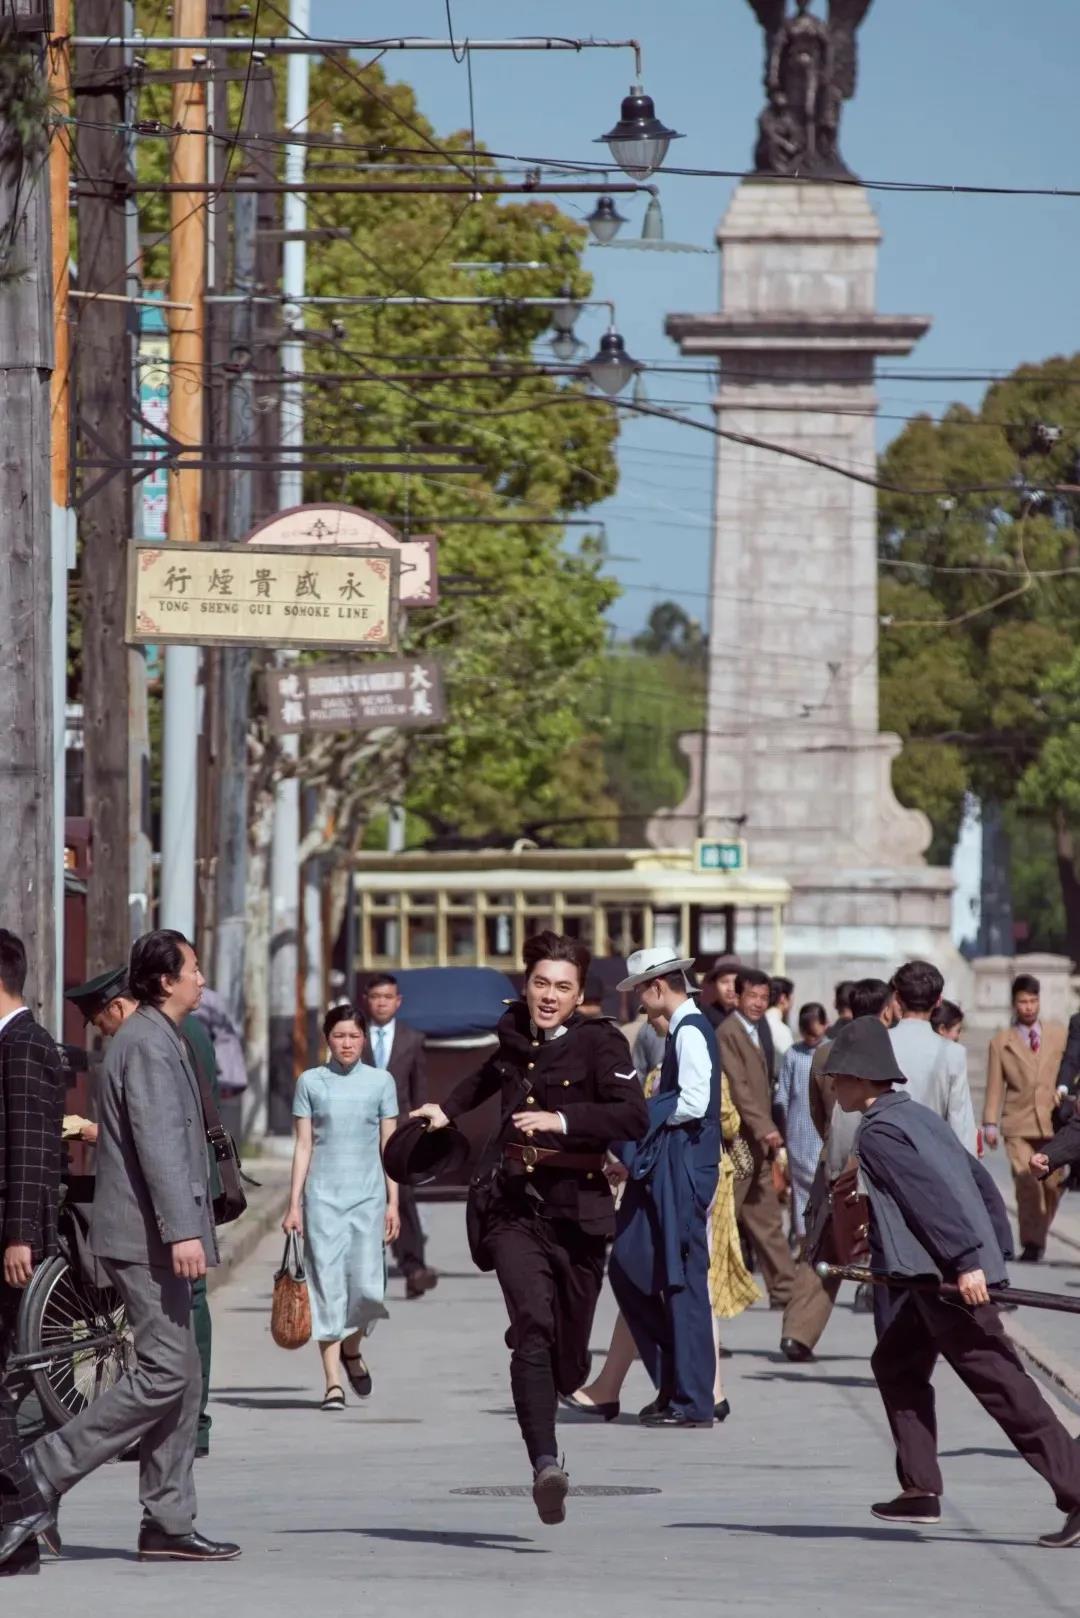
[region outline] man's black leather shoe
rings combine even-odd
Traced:
[[[1023,1263],[1038,1263],[1042,1261],[1044,1248],[1032,1243],[1027,1243],[1023,1247],[1017,1261]]]
[[[799,1363],[812,1362],[815,1358],[813,1351],[806,1345],[790,1337],[781,1340],[780,1349],[785,1358],[792,1362]]]
[[[644,1424],[661,1413],[665,1413],[670,1409],[669,1397],[662,1394],[639,1411],[639,1421]]]
[[[706,1420],[693,1420],[680,1415],[669,1407],[647,1418],[642,1417],[642,1424],[651,1429],[698,1429],[711,1428],[714,1424],[712,1416]]]
[[[27,1540],[6,1560],[0,1564],[0,1577],[15,1576],[22,1574],[35,1575],[40,1572],[40,1557],[36,1540],[32,1537]]]
[[[57,1513],[60,1496],[44,1475],[31,1450],[26,1450],[23,1456],[35,1490],[41,1501],[41,1509],[30,1513],[25,1517],[0,1527],[0,1571],[28,1541],[36,1542],[37,1536],[54,1537],[58,1546]]]
[[[1037,1541],[1038,1545],[1044,1548],[1070,1548],[1080,1544],[1080,1507],[1070,1512],[1060,1530],[1040,1536]]]
[[[186,1534],[176,1535],[168,1534],[153,1521],[145,1520],[140,1527],[138,1539],[138,1560],[176,1560],[198,1562],[218,1562],[232,1560],[241,1554],[239,1545],[227,1542],[213,1542],[194,1530]]]

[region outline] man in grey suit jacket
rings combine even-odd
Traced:
[[[944,977],[932,963],[916,960],[907,962],[894,975],[891,984],[901,1019],[891,1028],[890,1039],[899,1066],[907,1081],[907,1094],[945,1120],[969,1153],[977,1154],[977,1131],[967,1071],[967,1055],[960,1042],[945,1040],[934,1031],[930,1021],[933,1010],[940,1003],[944,988]]]
[[[91,1247],[123,1297],[138,1364],[68,1424],[38,1441],[24,1456],[41,1508],[0,1531],[0,1564],[54,1520],[60,1496],[89,1473],[136,1443],[140,1445],[140,1497],[144,1513],[138,1536],[139,1560],[221,1561],[239,1555],[238,1546],[210,1541],[195,1531],[194,1455],[201,1390],[200,1364],[192,1320],[192,1283],[218,1262],[200,1093],[178,1025],[198,1004],[204,984],[193,948],[180,933],[164,930],[144,935],[132,949],[127,981],[140,1006],[117,1033],[106,1055],[98,1100],[97,1177],[90,1232]]]

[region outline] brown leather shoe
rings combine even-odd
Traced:
[[[437,1286],[439,1277],[437,1271],[426,1266],[412,1272],[406,1279],[406,1298],[411,1299],[419,1298]]]

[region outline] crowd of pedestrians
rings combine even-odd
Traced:
[[[1022,1262],[1041,1261],[1067,1166],[1080,1159],[1080,1120],[1071,1101],[1080,1071],[1080,1015],[1067,1029],[1043,1017],[1037,980],[1014,980],[1012,1021],[992,1042],[980,1130],[969,1085],[962,1015],[931,962],[907,961],[891,977],[838,983],[834,1021],[817,1001],[797,1006],[793,982],[722,957],[698,986],[692,961],[660,946],[633,953],[619,989],[639,1010],[623,1031],[601,1014],[602,991],[581,941],[546,931],[526,941],[522,995],[506,1008],[491,1057],[439,1103],[428,1101],[423,1039],[404,1022],[399,984],[387,974],[370,981],[362,1004],[340,1003],[325,1018],[326,1061],[302,1074],[294,1096],[295,1153],[284,1229],[301,1234],[327,1412],[373,1392],[366,1342],[386,1312],[387,1252],[394,1251],[409,1299],[421,1299],[439,1280],[428,1261],[415,1187],[470,1157],[456,1121],[493,1097],[499,1120],[473,1170],[465,1218],[474,1263],[495,1273],[507,1307],[510,1385],[542,1523],[563,1522],[571,1484],[556,1432],[557,1403],[608,1423],[620,1413],[624,1377],[638,1358],[655,1389],[639,1418],[648,1429],[706,1430],[733,1414],[723,1380],[722,1324],[763,1297],[779,1314],[779,1351],[795,1364],[814,1359],[846,1267],[859,1259],[878,1340],[870,1362],[894,1437],[900,1493],[870,1506],[886,1522],[936,1523],[943,1486],[936,1451],[932,1371],[944,1357],[1052,1490],[1065,1524],[1039,1541],[1050,1548],[1080,1544],[1080,1453],[1023,1367],[1002,1326],[1013,1242],[1002,1199],[979,1157],[1003,1144],[1015,1182]],[[209,1445],[205,1411],[209,1349],[205,1272],[217,1262],[218,1130],[205,1076],[214,1051],[195,1016],[205,986],[190,942],[163,930],[138,940],[128,965],[72,992],[72,1000],[108,1041],[94,1121],[74,1120],[98,1154],[89,1247],[124,1301],[136,1355],[117,1382],[65,1426],[21,1448],[12,1401],[0,1380],[0,1574],[37,1572],[42,1551],[60,1551],[60,1498],[101,1463],[128,1453],[139,1460],[139,1558],[200,1562],[233,1560],[240,1548],[195,1529],[194,1460]],[[37,1264],[55,1250],[66,1071],[56,1046],[25,1005],[26,956],[18,939],[0,929],[0,1374],[11,1351],[20,1298]],[[606,1273],[619,1313],[608,1353],[590,1380],[590,1331]]]

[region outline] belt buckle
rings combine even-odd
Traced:
[[[535,1146],[527,1145],[522,1148],[522,1162],[529,1167],[534,1167],[539,1160],[539,1151]]]

